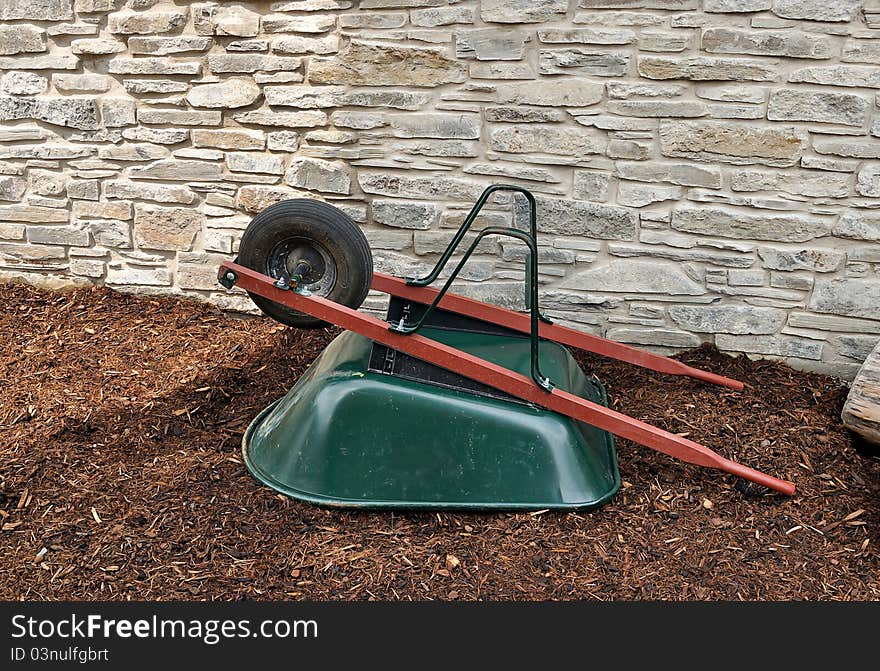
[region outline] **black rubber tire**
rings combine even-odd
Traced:
[[[335,302],[356,309],[362,304],[370,289],[373,271],[372,257],[369,245],[362,231],[344,212],[325,202],[308,199],[292,199],[279,202],[263,210],[250,222],[240,241],[238,261],[243,266],[277,278],[277,274],[269,269],[269,258],[276,246],[291,238],[301,238],[318,243],[335,262],[336,280],[329,290],[320,294]],[[267,315],[279,322],[295,328],[321,328],[327,326],[325,322],[249,292],[254,303]]]

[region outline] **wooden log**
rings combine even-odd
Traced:
[[[849,429],[865,438],[869,442],[880,445],[880,341],[865,361],[856,376],[843,409],[841,417],[844,424]]]

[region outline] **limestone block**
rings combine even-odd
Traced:
[[[456,35],[456,58],[475,58],[480,61],[505,60],[519,60],[523,58],[526,44],[531,38],[528,32],[506,29],[486,29],[482,30],[462,31]]]
[[[158,56],[192,52],[200,52],[208,50],[212,45],[212,40],[207,37],[182,36],[178,37],[143,37],[135,36],[128,39],[128,48],[132,54]]]
[[[695,122],[665,120],[660,122],[660,140],[661,152],[667,156],[693,158],[699,160],[714,160],[738,164],[757,163],[776,166],[791,166],[797,162],[807,146],[807,135],[802,129],[789,126],[777,126],[766,128],[715,121]]]
[[[834,45],[830,38],[796,31],[756,31],[748,29],[720,28],[709,28],[702,31],[702,50],[712,53],[784,56],[795,58],[828,59],[834,55]]]
[[[855,317],[876,319],[880,312],[880,283],[873,279],[839,278],[817,280],[815,284],[813,294],[808,307],[815,312],[826,313]]]
[[[638,60],[638,70],[640,75],[649,79],[686,79],[696,81],[776,81],[779,77],[779,70],[772,61],[738,58],[703,57],[699,56],[687,57],[640,56]]]
[[[309,16],[288,16],[281,14],[271,14],[262,17],[261,24],[263,32],[270,33],[322,33],[332,30],[336,25],[336,18],[333,14]]]
[[[304,157],[296,157],[291,160],[290,166],[285,176],[285,182],[291,186],[326,193],[348,195],[351,190],[351,174],[345,165],[340,162],[336,162]]]
[[[688,332],[659,328],[652,328],[648,329],[627,327],[619,327],[607,330],[605,337],[615,341],[629,344],[681,348],[691,348],[699,346],[701,342],[700,338]]]
[[[185,129],[163,128],[152,128],[141,126],[125,129],[122,133],[123,138],[134,141],[168,145],[178,144],[187,140],[190,134],[189,130]]]
[[[275,131],[267,134],[266,139],[266,144],[268,149],[276,151],[290,152],[294,152],[298,149],[300,142],[300,137],[299,133],[292,131]]]
[[[721,171],[715,167],[681,163],[664,163],[652,161],[647,163],[636,163],[618,162],[616,166],[618,176],[624,179],[647,182],[665,182],[685,186],[703,187],[716,189],[721,187]]]
[[[479,116],[469,114],[407,113],[388,115],[387,119],[390,123],[394,136],[401,138],[438,138],[461,139],[479,139],[481,127]]]
[[[191,249],[194,239],[202,227],[205,217],[195,210],[187,208],[164,207],[142,204],[138,204],[135,209],[134,226],[136,244],[141,249],[176,251],[187,251]]]
[[[243,53],[234,53],[230,54],[211,54],[208,58],[208,62],[211,72],[215,74],[230,73],[280,72],[291,73],[299,70],[302,62],[300,58],[294,57]]]
[[[380,224],[397,228],[401,228],[425,230],[431,228],[437,217],[438,213],[437,206],[432,203],[376,199],[372,203],[373,222]]]
[[[124,10],[108,15],[108,32],[115,34],[150,34],[171,32],[183,27],[187,20],[188,12],[186,8],[175,7],[170,5],[161,5],[144,12]]]
[[[280,157],[272,155],[253,152],[230,152],[226,154],[226,164],[230,171],[239,172],[255,173],[276,174],[280,175],[284,173],[284,162]]]
[[[327,115],[323,112],[315,111],[293,112],[275,112],[261,109],[245,112],[234,113],[232,118],[242,124],[288,128],[303,128],[323,126],[327,121]]]
[[[536,125],[497,128],[491,131],[489,141],[490,146],[493,150],[511,153],[546,153],[567,156],[602,153],[605,148],[604,138],[599,133],[586,129],[560,128],[555,126],[534,124]]]
[[[469,7],[453,7],[434,7],[422,9],[414,9],[410,11],[410,21],[414,26],[423,27],[434,27],[458,24],[472,24],[474,21],[474,10]]]
[[[530,82],[511,84],[501,84],[496,87],[495,102],[522,105],[580,107],[592,105],[600,101],[603,96],[604,86],[600,83],[577,79],[562,79],[556,78],[552,87],[539,87]]]
[[[236,108],[249,106],[257,100],[261,94],[260,87],[249,78],[239,77],[232,77],[215,84],[206,84],[193,87],[186,96],[188,102],[194,107],[221,108]]]
[[[716,345],[720,350],[725,351],[743,352],[769,356],[789,357],[818,360],[822,357],[823,343],[798,337],[781,335],[737,335],[717,334],[716,339]]]
[[[617,202],[622,205],[639,208],[665,201],[672,200],[678,201],[685,195],[682,187],[658,184],[642,184],[631,182],[621,181],[618,185]]]
[[[87,13],[105,13],[117,10],[124,4],[124,0],[75,0],[74,7],[77,14]]]
[[[136,124],[136,101],[132,98],[119,98],[112,97],[101,99],[100,104],[102,123],[107,128],[117,128]]]
[[[52,75],[52,82],[56,89],[64,93],[102,93],[108,91],[112,84],[111,78],[104,75],[94,74],[63,74],[57,73]]]
[[[42,93],[48,88],[48,80],[44,77],[34,73],[10,71],[5,73],[0,79],[0,91],[14,95],[33,95]]]
[[[61,173],[44,170],[31,169],[28,173],[31,191],[36,194],[44,196],[59,196],[65,194],[66,182],[65,176]],[[6,200],[18,200],[18,198],[6,198]]]
[[[572,30],[556,29],[542,29],[537,31],[539,42],[547,44],[588,44],[611,45],[622,45],[634,43],[636,36],[635,31],[628,29],[590,28]]]
[[[316,84],[340,84],[378,86],[417,86],[432,87],[448,83],[462,82],[466,77],[466,65],[446,56],[439,50],[431,49],[378,45],[352,40],[348,50],[334,57],[316,57],[311,59],[309,67],[309,80]]]
[[[87,247],[90,243],[90,238],[89,233],[73,225],[69,226],[26,226],[26,239],[29,244],[63,245],[68,246]]]
[[[97,38],[95,39],[80,39],[71,41],[71,51],[77,54],[98,55],[106,55],[125,51],[126,47],[125,43],[118,40]]]
[[[259,33],[260,15],[240,5],[224,5],[217,3],[197,3],[192,7],[195,31],[200,35],[225,35],[241,37],[254,37]]]
[[[704,11],[708,13],[734,13],[757,12],[765,11],[770,9],[772,5],[772,0],[704,0],[703,5]]]
[[[237,150],[264,149],[266,142],[266,134],[262,131],[257,130],[237,129],[228,129],[213,130],[193,129],[191,133],[193,147],[202,147]]]
[[[79,64],[79,58],[74,54],[63,54],[57,55],[52,54],[31,56],[0,56],[0,71],[19,70],[76,70]]]
[[[111,180],[104,183],[104,196],[110,198],[147,200],[164,203],[192,204],[195,200],[195,193],[185,186],[173,185],[155,184],[122,180]]]
[[[773,270],[789,271],[806,270],[825,273],[838,271],[844,264],[846,257],[844,253],[828,249],[785,249],[769,247],[759,247],[758,253],[762,260],[765,268]]]
[[[275,53],[292,54],[313,55],[323,55],[335,53],[339,50],[339,36],[335,34],[330,34],[319,36],[297,36],[281,37],[277,38],[272,41],[272,51]]]
[[[834,86],[880,88],[880,70],[874,67],[854,65],[829,65],[827,66],[816,66],[800,68],[792,72],[788,78],[788,82],[801,82]]]
[[[24,53],[38,53],[47,51],[45,31],[35,26],[27,25],[0,25],[0,55],[12,55]]]
[[[607,201],[611,183],[611,175],[607,173],[578,170],[574,172],[573,183],[573,194],[575,198],[598,202],[603,202]]]
[[[539,73],[544,74],[573,74],[604,77],[620,77],[626,74],[630,58],[626,52],[609,52],[579,48],[568,48],[566,49],[542,49],[539,54]]]
[[[704,333],[725,333],[739,335],[759,335],[776,333],[784,326],[786,319],[786,312],[780,309],[739,304],[728,304],[726,305],[679,305],[670,307],[668,311],[670,318],[680,327],[689,331]]]
[[[865,163],[862,167],[857,176],[857,181],[856,190],[860,195],[870,197],[880,197],[880,163]]]
[[[59,21],[73,18],[73,0],[4,0],[0,5],[0,20],[7,20],[24,19],[36,21]]]
[[[176,61],[162,57],[147,57],[139,58],[117,57],[110,60],[108,64],[108,71],[112,74],[157,75],[198,75],[201,71],[201,64],[197,61]]]
[[[247,185],[240,188],[237,195],[237,201],[238,207],[250,213],[255,214],[272,205],[283,200],[297,197],[303,194],[287,187],[277,186]],[[245,220],[245,224],[249,220]]]
[[[634,211],[624,207],[538,195],[537,199],[539,232],[557,235],[582,235],[587,237],[614,240],[631,240],[635,238],[638,217]],[[524,217],[518,216],[520,223],[525,224]]]
[[[706,293],[706,289],[692,279],[675,265],[662,262],[629,260],[631,261],[613,261],[602,266],[575,273],[567,278],[558,286],[563,289],[572,289],[597,293],[627,293],[638,294],[699,295]]]
[[[730,173],[730,188],[734,191],[779,191],[791,194],[812,197],[828,197],[839,198],[847,196],[850,192],[851,179],[848,175],[817,171],[772,172],[761,170],[749,170],[735,170]]]
[[[93,237],[96,244],[106,247],[124,249],[130,249],[132,245],[131,237],[130,222],[118,220],[111,220],[98,220],[88,222],[88,229]]]
[[[0,200],[5,201],[20,201],[27,187],[27,181],[20,177],[1,176],[0,179]]]
[[[98,109],[94,99],[73,97],[54,98],[6,97],[0,96],[0,121],[31,119],[45,122],[50,124],[84,130],[95,130],[100,127]]]
[[[85,202],[77,202],[73,204],[73,215],[80,219],[113,219],[128,220],[132,218],[132,206],[130,202],[124,201],[110,201],[97,203]]]
[[[219,254],[180,252],[177,256],[177,283],[180,288],[184,289],[208,291],[217,290],[217,267],[228,258]]]
[[[106,277],[106,283],[111,286],[149,286],[159,287],[170,286],[172,283],[172,276],[169,270],[165,268],[135,267],[124,267],[118,268],[108,267]]]
[[[339,16],[339,26],[342,28],[365,28],[380,29],[399,28],[406,24],[408,17],[406,13],[400,12],[386,12],[384,13],[360,13],[343,14]]]
[[[790,19],[802,19],[816,21],[839,22],[852,21],[864,4],[864,0],[835,0],[835,2],[827,2],[823,0],[773,0],[772,12],[778,16]]]
[[[827,220],[803,214],[780,214],[771,216],[750,214],[713,207],[701,207],[679,206],[672,213],[672,228],[679,231],[697,234],[744,239],[789,242],[804,242],[829,234],[832,226]]]
[[[144,124],[165,124],[185,126],[197,126],[206,125],[211,126],[220,125],[222,117],[220,111],[186,111],[159,109],[152,109],[140,108],[137,112],[137,121]]]
[[[843,238],[872,242],[876,242],[880,241],[880,215],[869,212],[848,211],[843,213],[835,225],[832,232],[835,236]]]
[[[565,0],[482,0],[480,4],[482,20],[489,23],[539,23],[558,18],[567,11],[569,3]]]
[[[140,179],[161,180],[190,182],[195,181],[218,181],[222,179],[222,169],[218,164],[197,160],[166,159],[157,161],[147,166],[131,168],[130,174],[131,178]]]
[[[861,126],[866,122],[870,105],[868,101],[860,95],[825,92],[818,92],[789,89],[780,89],[771,94],[768,107],[767,118],[773,121],[810,121],[857,126]]]

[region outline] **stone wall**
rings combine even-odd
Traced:
[[[0,273],[37,280],[78,278],[129,290],[193,293],[235,309],[250,305],[244,297],[218,291],[213,275],[220,260],[231,256],[251,215],[279,199],[305,195],[333,201],[365,228],[379,269],[409,275],[430,265],[483,187],[499,180],[527,185],[539,195],[543,304],[556,319],[614,339],[669,350],[711,341],[724,350],[785,358],[795,366],[851,376],[880,336],[880,0],[294,0],[287,2],[195,3],[134,0],[0,0]],[[489,241],[465,271],[461,291],[510,306],[521,305],[524,249],[504,240]],[[492,224],[523,220],[521,208],[501,199],[481,219]]]

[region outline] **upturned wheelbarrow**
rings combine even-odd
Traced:
[[[498,184],[483,192],[431,272],[426,277],[403,279],[373,271],[369,244],[359,227],[341,210],[320,200],[296,199],[279,202],[256,215],[242,236],[237,259],[222,263],[217,279],[225,288],[242,287],[266,315],[295,328],[316,328],[332,324],[346,330],[328,346],[286,396],[267,407],[252,423],[242,439],[245,464],[260,481],[289,496],[320,504],[352,507],[446,509],[586,509],[610,500],[621,484],[612,434],[693,464],[718,469],[791,496],[795,485],[726,458],[700,444],[610,409],[601,383],[581,370],[566,347],[573,347],[671,375],[687,376],[736,390],[744,388],[740,382],[662,356],[553,323],[539,308],[536,201],[523,187]],[[525,314],[457,295],[448,290],[482,240],[490,236],[514,238],[526,245]],[[529,207],[529,230],[491,225],[474,233],[441,288],[432,288],[468,234],[483,206],[499,191],[525,197]],[[391,295],[387,321],[358,311],[370,289]]]

